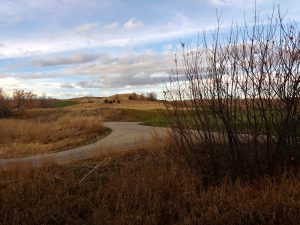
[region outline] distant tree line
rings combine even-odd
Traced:
[[[40,97],[35,94],[32,92],[27,92],[24,90],[18,89],[14,90],[12,96],[8,96],[0,87],[0,118],[8,117],[12,115],[14,111],[29,108],[46,108],[53,107],[55,106],[55,102],[56,100],[50,97],[48,97],[44,94]]]
[[[156,101],[157,99],[157,94],[154,92],[149,92],[145,94],[144,93],[138,94],[135,91],[128,96],[129,101],[130,100],[145,100]],[[111,98],[113,99],[107,98],[104,99],[104,103],[108,104],[121,103],[120,96],[118,95],[116,95]]]
[[[128,96],[128,99],[131,100],[145,100],[156,101],[157,99],[157,94],[155,92],[151,92],[145,93],[147,94],[142,93],[139,95],[134,92],[132,94]]]

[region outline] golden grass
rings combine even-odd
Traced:
[[[131,153],[106,157],[109,161],[99,167],[82,182],[80,180],[105,158],[99,158],[63,166],[50,166],[42,169],[14,170],[0,172],[0,224],[32,224],[66,224],[70,225],[83,224],[161,224],[165,225],[172,224],[221,224],[240,225],[274,224],[298,225],[300,220],[300,175],[286,174],[271,178],[266,176],[249,182],[243,181],[232,183],[225,178],[218,186],[203,186],[201,177],[192,170],[181,160],[166,152],[152,151],[152,153],[147,152]]]
[[[38,153],[45,153],[58,151],[67,149],[91,142],[92,141],[96,141],[97,136],[105,130],[101,125],[102,118],[95,115],[91,116],[68,113],[64,115],[55,115],[46,117],[42,117],[34,119],[0,119],[0,157],[12,157],[37,154]]]
[[[119,103],[108,104],[104,103],[104,100],[101,100],[101,101],[93,103],[81,103],[68,107],[68,109],[84,109],[82,108],[89,109],[103,108],[106,109],[120,109],[118,108],[131,109],[148,110],[155,109],[159,109],[163,107],[164,107],[163,103],[159,101],[136,100],[124,100]]]

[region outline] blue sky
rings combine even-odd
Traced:
[[[168,79],[168,74],[174,66],[174,54],[180,41],[187,42],[197,41],[197,35],[203,31],[213,29],[216,24],[216,9],[222,13],[222,26],[225,30],[232,22],[242,23],[245,15],[247,20],[251,21],[255,4],[254,0],[173,0],[167,1],[155,0],[149,1],[123,0],[1,0],[0,9],[0,86],[10,94],[14,89],[21,89],[58,98],[66,98],[82,96],[105,96],[117,93],[158,91],[162,92],[163,82]],[[271,12],[274,5],[280,4],[281,10],[298,23],[300,19],[300,8],[298,0],[256,0],[258,13],[263,16]]]

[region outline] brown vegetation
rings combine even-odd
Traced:
[[[157,100],[157,94],[154,92],[149,92],[145,94],[144,93],[138,94],[137,95],[134,91],[133,93],[128,95],[128,99],[131,100],[148,100],[153,101]]]
[[[134,92],[132,94],[128,96],[128,99],[131,100],[137,100],[138,99],[138,95]]]
[[[51,166],[39,169],[0,171],[0,225],[29,224],[33,225],[48,224],[138,224],[166,224],[220,224],[241,224],[245,225],[270,224],[297,225],[300,219],[300,177],[289,173],[276,177],[264,177],[247,182],[239,181],[232,183],[226,177],[216,186],[208,186],[204,179],[189,168],[181,158],[173,153],[146,150],[148,151],[107,157],[103,164],[86,177],[89,172],[105,158],[100,158],[64,166]]]
[[[24,155],[30,155],[40,153],[59,151],[96,141],[98,136],[103,133],[106,129],[101,126],[102,117],[98,116],[90,116],[71,113],[66,113],[63,115],[57,115],[40,117],[33,119],[0,119],[0,157],[14,157]]]
[[[70,109],[118,109],[122,108],[127,109],[137,109],[144,110],[157,109],[164,108],[164,105],[159,101],[138,100],[128,100],[128,98],[124,100],[120,100],[120,104],[117,104],[118,102],[115,104],[106,104],[109,103],[109,99],[105,104],[105,99],[98,103],[82,103],[71,106]]]
[[[2,89],[0,87],[0,118],[5,118],[11,116],[12,113],[11,112],[9,108],[8,107],[7,101],[7,97]]]
[[[157,94],[154,92],[151,92],[147,93],[147,98],[151,101],[156,101],[157,99]]]
[[[26,92],[23,90],[15,90],[13,93],[13,106],[18,109],[21,108],[27,107],[28,108],[33,107],[34,103],[34,99],[38,96],[37,95],[31,92]]]

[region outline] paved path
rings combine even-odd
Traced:
[[[107,136],[93,144],[88,145],[64,151],[59,152],[25,157],[12,159],[0,159],[0,168],[6,168],[10,166],[18,166],[27,165],[40,166],[48,162],[53,162],[59,164],[61,164],[76,160],[79,160],[103,154],[120,152],[125,151],[132,150],[141,147],[146,146],[151,143],[154,134],[162,140],[167,133],[168,129],[164,128],[153,127],[141,125],[137,122],[106,122],[102,124],[109,128],[113,131]]]

